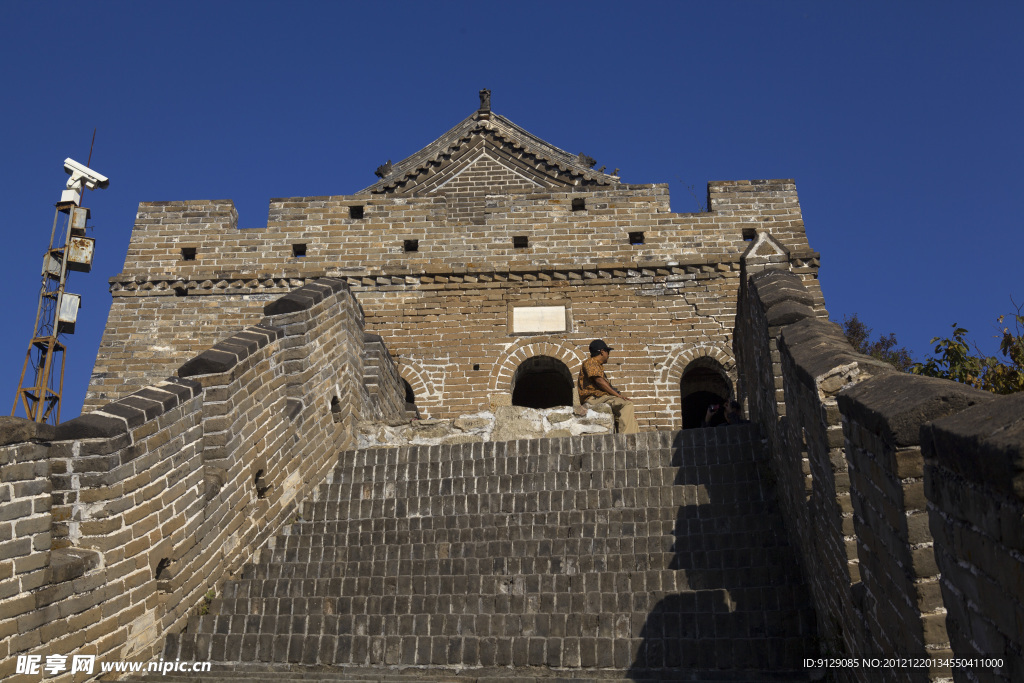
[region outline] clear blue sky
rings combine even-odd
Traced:
[[[919,359],[931,351],[929,340],[960,322],[987,352],[994,352],[995,318],[1023,300],[1019,196],[1024,175],[1024,2],[508,2],[209,2],[1,3],[0,62],[3,66],[0,193],[5,312],[0,344],[0,399],[12,403],[35,312],[41,263],[68,156],[85,163],[93,128],[98,128],[92,166],[111,178],[109,189],[87,193],[99,252],[91,274],[72,274],[69,290],[84,295],[78,332],[70,338],[63,419],[79,413],[111,299],[106,280],[120,272],[139,201],[231,198],[236,202],[242,227],[264,226],[270,197],[353,193],[374,181],[373,169],[388,159],[397,161],[427,144],[478,107],[477,90],[491,88],[493,109],[564,150],[587,153],[631,183],[670,182],[674,211],[693,212],[708,180],[796,178],[811,247],[822,253],[821,282],[833,318],[856,312],[877,332],[893,332]]]

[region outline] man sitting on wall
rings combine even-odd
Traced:
[[[634,414],[634,406],[627,398],[613,387],[606,378],[603,366],[607,361],[612,350],[603,340],[598,339],[591,342],[589,346],[591,357],[583,363],[579,376],[578,387],[580,400],[584,405],[609,404],[616,419],[618,433],[628,434],[637,433],[639,429]]]

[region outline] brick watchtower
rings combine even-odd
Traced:
[[[404,160],[377,168],[377,182],[352,195],[272,199],[267,228],[238,230],[235,208],[229,200],[141,203],[123,272],[110,280],[114,300],[84,408],[88,411],[170,374],[176,366],[259,315],[264,303],[323,275],[345,279],[364,308],[367,330],[383,337],[422,416],[446,418],[510,403],[539,407],[576,402],[572,384],[590,340],[603,337],[616,347],[609,371],[614,382],[634,400],[641,429],[693,426],[707,404],[736,394],[732,336],[740,284],[741,257],[749,248],[780,255],[803,277],[821,306],[816,277],[819,256],[808,247],[794,182],[787,180],[717,182],[709,184],[707,212],[683,214],[670,211],[668,185],[628,185],[586,156],[558,149],[491,110],[489,91],[481,91],[480,108],[436,140]]]

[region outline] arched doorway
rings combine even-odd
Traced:
[[[573,378],[567,366],[561,361],[553,357],[540,355],[529,358],[520,364],[513,375],[511,385],[512,405],[540,409],[573,405]]]
[[[709,405],[720,405],[733,397],[732,385],[722,365],[712,358],[706,356],[694,360],[688,364],[681,377],[680,386],[682,425],[684,429],[701,427]],[[712,422],[711,427],[725,420],[719,414]]]
[[[407,416],[414,416],[419,419],[420,413],[415,401],[415,393],[410,383],[405,378],[401,378],[405,394],[405,410]]]

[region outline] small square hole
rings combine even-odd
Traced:
[[[513,236],[513,247],[517,249],[523,249],[528,248],[529,244],[528,236]]]
[[[364,206],[360,205],[354,206],[349,206],[350,219],[357,220],[364,218]]]
[[[403,241],[404,251],[406,252],[418,252],[418,239],[407,239]]]
[[[181,250],[181,259],[184,261],[192,261],[196,260],[196,256],[197,250],[195,247],[182,247]]]
[[[572,211],[583,211],[586,207],[584,198],[574,198],[571,205]]]
[[[752,228],[744,228],[742,231],[742,236],[744,241],[753,241],[756,237],[756,229]]]
[[[630,245],[641,245],[645,243],[645,236],[644,232],[628,232],[629,240]]]
[[[293,257],[305,257],[307,252],[306,244],[292,244],[292,251]]]

